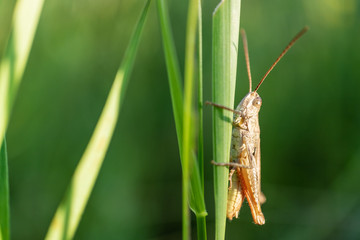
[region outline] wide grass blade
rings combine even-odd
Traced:
[[[8,171],[8,162],[7,158],[6,141],[4,140],[1,147],[0,152],[0,240],[9,240],[10,238],[10,223],[9,216],[10,218],[9,211],[9,192]]]
[[[157,0],[158,11],[161,29],[165,58],[167,69],[174,116],[180,153],[180,160],[181,158],[183,169],[184,167],[183,154],[184,154],[183,149],[184,142],[183,141],[183,120],[184,112],[183,114],[184,106],[180,70],[179,66],[173,38],[171,31],[166,1],[162,0]],[[187,201],[189,201],[190,207],[197,217],[201,219],[202,226],[198,226],[198,236],[204,236],[198,239],[206,239],[206,231],[205,216],[207,215],[203,193],[203,189],[202,185],[203,179],[200,175],[199,167],[195,156],[193,147],[190,147],[191,154],[189,159],[190,163],[190,196],[189,200],[186,200],[186,209],[188,208]],[[190,131],[189,135],[191,143],[185,143],[194,146],[194,143],[192,126],[191,126],[186,130]],[[194,65],[194,46],[191,46],[191,52],[187,59],[191,57],[190,63]],[[190,126],[194,121],[194,112],[191,107],[190,114]],[[193,95],[193,78],[190,88]],[[188,228],[188,223],[184,222],[184,227]],[[186,231],[183,236],[188,238],[188,234]],[[193,69],[190,68],[192,76],[194,75]],[[196,21],[192,20],[192,24],[196,24]],[[185,222],[189,218],[185,215]],[[192,99],[190,106],[193,106]],[[190,38],[194,39],[194,35]],[[185,197],[184,199],[183,204],[185,201]],[[193,5],[188,8],[193,7]]]
[[[217,7],[213,15],[213,81],[212,85],[213,97],[213,102],[233,108],[235,88],[238,47],[239,30],[240,20],[240,10],[241,0],[223,0]],[[230,152],[232,120],[232,113],[221,109],[213,108],[213,153],[215,162],[229,162]],[[215,210],[216,218],[215,233],[216,239],[225,239],[226,216],[228,181],[228,169],[224,167],[214,167],[214,176]]]
[[[2,143],[8,123],[11,110],[16,94],[19,85],[22,77],[31,48],[34,36],[38,23],[44,0],[18,0],[15,6],[12,23],[13,26],[11,32],[5,51],[0,63],[0,146]]]
[[[121,105],[123,101],[126,88],[132,68],[147,14],[151,0],[148,0],[135,29],[123,59],[112,86],[102,113],[87,147],[76,169],[65,197],[58,208],[47,233],[46,239],[72,239],[75,233],[89,197],[94,185],[101,167],[115,128]]]

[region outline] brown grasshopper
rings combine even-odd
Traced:
[[[270,72],[291,47],[309,28],[305,27],[295,36],[271,66],[253,92],[252,90],[252,82],[250,69],[250,65],[246,35],[244,30],[241,30],[246,63],[249,80],[249,93],[244,97],[235,110],[229,108],[215,103],[205,102],[216,107],[234,112],[230,159],[230,163],[220,163],[212,161],[213,165],[231,167],[229,175],[229,187],[227,207],[227,216],[231,221],[233,217],[238,217],[239,212],[245,197],[247,198],[255,224],[261,225],[265,224],[265,219],[260,206],[267,200],[261,191],[260,158],[260,132],[258,116],[259,111],[262,104],[262,100],[257,91]]]

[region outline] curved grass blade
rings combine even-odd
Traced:
[[[10,235],[9,206],[9,192],[8,171],[8,164],[7,157],[6,142],[4,138],[0,151],[0,240],[8,240],[10,239]]]
[[[13,25],[8,43],[6,47],[4,55],[0,63],[0,146],[2,143],[8,123],[12,105],[14,101],[19,84],[20,84],[31,48],[33,40],[38,23],[44,0],[34,0],[30,1],[26,0],[18,0],[15,7],[13,16],[12,25]]]
[[[233,108],[234,100],[237,61],[240,18],[240,10],[241,0],[223,0],[216,8],[213,15],[213,81],[212,85],[213,93],[213,102]],[[232,116],[232,112],[224,111],[221,109],[213,108],[213,153],[215,162],[229,162],[229,157],[231,140]],[[215,233],[216,239],[225,239],[226,216],[228,181],[228,169],[221,167],[214,167],[214,174],[215,212],[216,218]]]
[[[101,167],[115,128],[121,105],[123,101],[126,88],[132,68],[147,14],[151,0],[148,0],[135,29],[123,59],[112,86],[102,113],[87,147],[76,169],[71,182],[64,199],[59,206],[53,219],[47,234],[46,239],[56,240],[57,239],[72,239],[75,233],[89,197],[94,185]]]
[[[178,61],[174,42],[173,37],[171,31],[170,22],[167,8],[165,0],[158,0],[157,2],[158,12],[163,42],[164,51],[169,83],[171,97],[176,130],[177,134],[178,142],[179,149],[182,149],[182,136],[183,106],[183,95],[181,81],[182,78]]]

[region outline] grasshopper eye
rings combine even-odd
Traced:
[[[256,97],[253,101],[253,103],[252,104],[257,107],[260,107],[262,104],[262,99],[260,97]]]

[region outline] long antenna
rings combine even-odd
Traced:
[[[252,80],[250,68],[250,63],[249,59],[248,46],[246,34],[244,29],[241,29],[241,34],[243,42],[243,46],[244,50],[245,58],[247,69],[248,76],[249,80],[249,92],[253,91],[252,90]]]
[[[257,86],[254,91],[255,92],[257,91],[260,86],[263,82],[264,80],[275,66],[285,54],[299,38],[305,33],[306,33],[309,28],[306,25],[290,42],[283,51],[280,55],[272,65],[268,71],[266,73]]]

